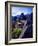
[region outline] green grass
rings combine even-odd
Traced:
[[[14,37],[18,38],[20,34],[22,31],[22,30],[18,28],[14,30],[12,34],[13,34]]]

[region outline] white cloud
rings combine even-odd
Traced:
[[[29,12],[29,15],[32,11],[32,8],[24,7],[12,7],[12,13],[11,11],[13,17],[14,16],[22,14],[20,13],[28,14]]]

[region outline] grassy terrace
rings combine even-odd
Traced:
[[[22,31],[23,30],[19,28],[15,28],[13,32],[12,33],[12,37],[14,38],[18,38],[20,34]]]

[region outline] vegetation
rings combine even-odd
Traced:
[[[13,31],[12,35],[14,39],[15,38],[18,38],[20,34],[22,31],[21,29],[17,28]]]

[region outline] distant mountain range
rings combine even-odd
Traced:
[[[21,15],[11,16],[11,20],[13,21],[22,20],[26,20],[27,18],[28,22],[30,20],[31,22],[33,14],[34,13],[24,15],[24,13],[21,13]]]

